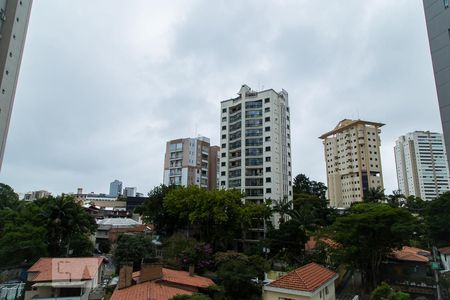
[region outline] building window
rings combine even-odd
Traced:
[[[226,117],[222,117],[222,122],[224,122],[228,119]]]
[[[271,172],[271,167],[266,167],[266,172]]]
[[[270,146],[266,146],[265,149],[266,153],[268,151],[271,151],[271,147]]]
[[[265,110],[265,112],[270,112],[270,107],[266,107]]]
[[[268,132],[270,131],[270,127],[268,126],[269,127],[265,127],[265,131]]]
[[[267,177],[266,179],[266,183],[270,183],[271,181],[271,177]]]
[[[266,193],[271,193],[271,188],[266,188]]]
[[[226,148],[226,144],[222,144],[222,148]]]
[[[270,162],[271,161],[271,157],[266,157],[265,160],[266,162]]]
[[[221,153],[221,157],[226,157],[226,153]]]
[[[222,130],[226,130],[226,126],[222,126]]]
[[[271,140],[270,136],[266,136],[268,137],[265,137],[265,141],[267,142]]]
[[[222,162],[221,165],[222,167],[226,166],[226,162]]]
[[[269,122],[270,121],[270,117],[265,117],[265,122]]]
[[[221,186],[225,186],[226,184],[226,182],[225,181],[221,181]]]
[[[221,174],[221,176],[226,176],[226,172],[224,171],[222,171]]]
[[[265,98],[264,103],[269,103],[270,102],[270,98]]]
[[[226,113],[227,112],[227,108],[223,108],[222,111],[222,113]]]
[[[226,134],[223,134],[222,137],[222,139],[226,139]]]
[[[444,2],[444,6],[446,10],[449,6],[449,0],[443,0]]]

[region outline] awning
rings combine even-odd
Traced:
[[[39,282],[32,285],[32,287],[45,287],[64,288],[69,288],[80,287],[84,287],[87,282],[85,281],[64,281],[62,282]]]

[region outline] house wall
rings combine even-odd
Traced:
[[[264,290],[264,287],[262,296],[263,300],[319,300],[334,300],[336,299],[335,292],[335,287],[334,283],[335,282],[331,283],[327,286],[328,290],[328,294],[325,293],[325,286],[321,287],[321,289],[316,292],[312,297],[298,295],[294,295],[286,293],[277,292]]]

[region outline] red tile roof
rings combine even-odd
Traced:
[[[439,248],[438,250],[440,253],[450,255],[450,246],[446,246],[448,247]]]
[[[84,257],[80,258],[41,258],[27,271],[31,273],[36,272],[36,276],[32,279],[33,282],[44,281],[54,281],[77,280],[90,280],[97,276],[99,268],[103,262],[103,258],[99,257]]]
[[[419,248],[411,247],[407,246],[403,246],[403,248],[399,250],[393,251],[391,257],[402,261],[423,262],[427,263],[428,261],[429,263],[429,256],[432,254],[430,252]]]
[[[268,286],[273,287],[286,289],[303,291],[308,292],[312,292],[330,280],[337,276],[337,273],[315,263],[310,263],[293,271],[269,284]]]
[[[167,286],[155,281],[149,281],[131,286],[130,287],[114,291],[110,300],[168,300],[172,298],[177,295],[192,295],[194,292],[175,287]]]
[[[343,246],[341,244],[329,238],[322,237],[317,240],[316,237],[310,237],[310,238],[305,244],[305,249],[306,251],[313,250],[316,248],[318,243],[322,243],[331,248],[336,249],[340,248]]]
[[[211,279],[204,277],[196,275],[190,276],[188,272],[184,271],[173,270],[171,269],[163,268],[162,270],[163,276],[162,280],[166,282],[174,283],[176,284],[194,287],[199,288],[206,288],[210,286],[215,285]],[[140,276],[140,271],[131,273],[133,280],[137,281]]]

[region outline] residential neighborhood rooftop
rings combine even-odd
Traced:
[[[403,246],[402,249],[394,251],[392,254],[392,258],[394,258],[398,260],[416,262],[428,262],[429,260],[429,256],[432,254],[428,251],[423,249],[407,246]]]
[[[269,284],[268,286],[273,287],[294,290],[304,291],[309,292],[313,292],[324,284],[333,279],[337,277],[337,273],[334,272],[322,266],[315,263],[310,263],[293,271]]]
[[[59,281],[89,280],[97,276],[98,270],[103,261],[103,257],[84,257],[80,258],[41,258],[27,271],[30,273],[37,273],[32,279],[33,282],[52,281]]]

